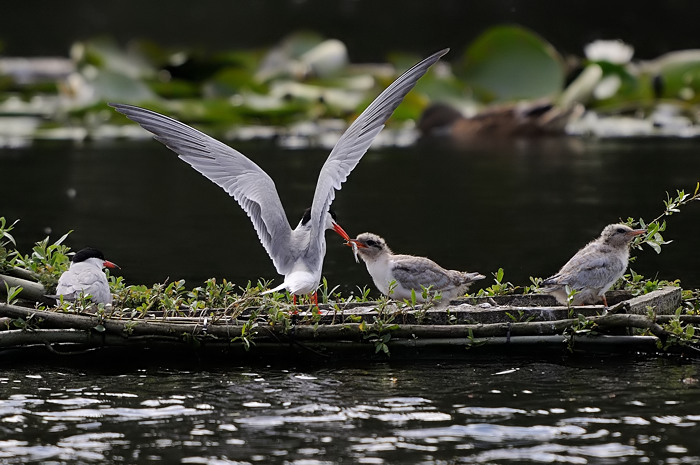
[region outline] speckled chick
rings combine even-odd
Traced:
[[[443,303],[464,294],[471,283],[486,277],[481,274],[444,269],[436,263],[428,258],[409,255],[395,254],[388,247],[384,239],[375,234],[366,232],[349,241],[348,245],[356,244],[357,252],[364,262],[377,288],[385,295],[389,295],[389,288],[392,281],[396,281],[396,286],[390,296],[396,300],[411,299],[411,291],[415,290],[416,300],[423,303],[422,288],[432,286],[431,291],[440,291]]]
[[[607,308],[607,301],[604,294],[614,283],[622,277],[628,265],[629,259],[629,245],[636,236],[646,233],[645,229],[633,229],[623,224],[612,224],[605,227],[600,236],[581,249],[560,269],[558,273],[544,280],[542,284],[542,292],[547,293],[554,296],[560,304],[567,304],[566,286],[577,291],[573,298],[572,305],[578,305],[598,304],[601,300]]]

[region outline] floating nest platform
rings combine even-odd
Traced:
[[[172,359],[174,353],[213,355],[235,362],[248,359],[268,361],[293,360],[374,360],[468,359],[480,353],[503,352],[520,356],[575,353],[659,353],[670,351],[699,354],[693,334],[685,337],[672,329],[700,323],[699,316],[678,316],[675,311],[681,306],[681,288],[667,287],[636,297],[624,292],[608,293],[609,309],[599,305],[570,307],[560,306],[548,295],[528,295],[457,299],[438,307],[426,308],[392,301],[293,307],[272,301],[270,307],[264,305],[239,309],[136,313],[127,309],[84,310],[79,312],[60,310],[41,310],[15,305],[0,304],[0,352],[47,353],[69,356],[115,349],[128,349]]]

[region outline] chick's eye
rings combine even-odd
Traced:
[[[618,228],[616,231],[619,233],[625,233],[625,229],[623,228]]]
[[[368,240],[367,243],[367,245],[372,247],[377,246],[377,242],[373,240]]]

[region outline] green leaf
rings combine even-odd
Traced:
[[[489,29],[471,44],[464,55],[464,65],[457,69],[458,73],[483,101],[508,101],[526,99],[533,99],[555,96],[562,91],[565,78],[563,60],[553,47],[543,39],[527,29],[516,26],[500,26]]]
[[[647,244],[658,254],[662,253],[661,252],[661,248],[660,245],[654,242],[648,241],[647,240]]]
[[[503,268],[499,268],[496,274],[496,281],[500,283],[502,280],[504,275],[504,271]]]
[[[74,231],[71,230],[69,231],[58,239],[58,240],[54,242],[54,245],[59,245],[63,243],[69,235],[70,234]]]
[[[16,242],[14,238],[10,233],[6,231],[2,231],[2,236],[8,238],[12,244],[16,246]]]

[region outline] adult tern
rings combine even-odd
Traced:
[[[83,248],[73,256],[69,269],[60,276],[56,291],[56,296],[63,296],[65,300],[74,300],[81,295],[90,296],[94,303],[112,304],[112,295],[103,268],[119,268],[116,264],[106,260],[102,252],[93,248]]]
[[[295,229],[291,228],[273,181],[259,166],[239,152],[195,129],[171,118],[143,108],[121,104],[110,104],[115,109],[154,134],[156,139],[178,154],[181,159],[233,196],[250,218],[261,242],[279,274],[284,275],[283,283],[265,293],[286,289],[295,296],[314,293],[319,285],[326,246],[324,231],[331,228],[346,239],[350,238],[335,221],[329,209],[336,193],[367,150],[388,119],[407,94],[434,63],[450,49],[444,49],[423,60],[401,75],[370,104],[340,137],[320,171],[311,206]]]
[[[605,293],[612,285],[622,277],[628,265],[629,259],[629,245],[636,236],[646,233],[646,229],[633,229],[623,224],[610,224],[604,228],[600,236],[583,247],[560,269],[558,273],[544,280],[542,284],[542,292],[553,295],[560,304],[567,304],[567,294],[566,287],[577,292],[573,295],[572,305],[582,305],[598,303],[602,299],[604,306],[608,306]]]
[[[378,289],[385,295],[390,295],[391,282],[396,283],[391,296],[399,300],[410,299],[413,291],[418,302],[425,302],[422,293],[423,288],[430,288],[430,292],[439,292],[445,302],[464,294],[471,283],[486,277],[476,272],[465,272],[444,269],[436,263],[428,258],[410,255],[394,254],[387,245],[384,239],[375,234],[366,232],[347,242],[365,263],[368,271]]]

